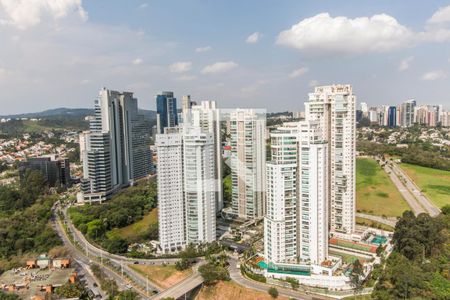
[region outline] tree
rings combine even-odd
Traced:
[[[382,254],[384,250],[384,248],[381,244],[377,247],[376,252],[376,253],[379,258]]]
[[[278,297],[279,294],[277,289],[275,287],[271,287],[268,289],[268,293],[273,299],[274,297],[274,299]]]
[[[223,267],[215,265],[216,264],[211,263],[207,263],[199,267],[199,272],[203,278],[206,285],[210,285],[215,283],[216,281],[223,280],[227,281],[230,280],[229,274],[227,269]]]
[[[18,295],[9,293],[6,293],[0,290],[0,300],[19,300],[21,299]]]
[[[182,271],[188,269],[191,265],[190,260],[184,257],[179,261],[178,260],[175,264],[175,267],[178,271]]]
[[[286,281],[290,283],[292,288],[293,289],[295,290],[299,288],[299,281],[297,279],[290,277],[288,277],[287,276]]]
[[[58,296],[66,298],[79,298],[85,291],[81,284],[77,283],[73,284],[74,283],[65,283],[65,284],[57,288],[55,291]]]
[[[139,295],[134,291],[130,290],[127,290],[119,292],[116,299],[119,300],[135,300],[139,299]]]
[[[363,282],[364,280],[363,275],[364,277],[364,272],[363,267],[359,260],[357,258],[353,263],[352,267],[352,271],[350,275],[350,280],[351,284],[355,289],[355,293],[357,293],[362,287]]]

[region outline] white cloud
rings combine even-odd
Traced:
[[[143,59],[139,58],[137,58],[133,60],[132,63],[134,65],[141,65],[143,63]]]
[[[302,67],[298,69],[292,71],[289,75],[290,78],[295,78],[303,75],[307,73],[310,70],[306,67]]]
[[[421,78],[423,80],[428,81],[432,81],[446,78],[447,76],[446,72],[445,72],[442,70],[433,70],[435,71],[431,71],[424,74],[423,75]]]
[[[308,87],[315,87],[319,85],[319,81],[317,80],[311,80],[308,85],[310,86]]]
[[[143,3],[138,6],[140,7],[138,8],[143,9],[148,7],[148,3]]]
[[[206,52],[212,50],[212,47],[208,46],[204,46],[206,47],[199,47],[195,49],[195,52],[199,53]]]
[[[21,29],[25,29],[37,25],[41,23],[43,18],[49,16],[55,19],[66,17],[70,14],[76,13],[82,20],[87,20],[87,12],[83,9],[81,0],[4,0],[0,0],[0,24],[13,26]]]
[[[191,81],[197,79],[197,77],[192,75],[185,75],[178,77],[177,80],[182,81]]]
[[[398,68],[399,71],[404,71],[408,69],[409,69],[410,65],[414,58],[415,57],[412,56],[408,57],[402,60],[399,65]]]
[[[178,62],[174,63],[169,66],[169,70],[174,73],[182,73],[186,72],[190,70],[192,66],[192,62],[188,61],[184,62]]]
[[[333,18],[327,13],[322,13],[312,17],[304,19],[287,30],[283,31],[278,35],[276,43],[280,45],[291,47],[302,51],[321,52],[354,53],[379,52],[385,52],[405,47],[410,45],[414,37],[414,33],[406,27],[398,23],[396,19],[386,14],[381,14],[370,17],[361,17],[353,19],[341,16]]]
[[[205,66],[202,70],[203,75],[204,74],[208,74],[223,73],[231,70],[239,66],[238,65],[238,64],[232,61],[229,61],[225,62],[217,62],[213,64]]]
[[[433,25],[434,24],[450,23],[450,5],[446,7],[440,8],[432,15],[430,19],[428,19],[427,24]]]
[[[262,34],[258,32],[255,32],[253,33],[246,38],[246,43],[248,43],[252,44],[257,43],[262,36]]]

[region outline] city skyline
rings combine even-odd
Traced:
[[[449,94],[447,81],[450,70],[449,43],[450,34],[449,23],[450,8],[444,1],[434,1],[426,3],[381,1],[369,6],[356,5],[352,2],[342,4],[289,1],[275,4],[264,1],[257,6],[253,3],[230,2],[225,4],[205,5],[198,1],[188,1],[180,3],[133,1],[122,4],[103,1],[89,1],[69,0],[57,8],[42,4],[27,5],[21,2],[11,6],[7,0],[0,3],[0,32],[4,45],[0,51],[0,84],[5,90],[3,114],[20,113],[25,106],[31,112],[57,107],[89,107],[94,93],[103,85],[133,91],[144,109],[155,109],[153,98],[161,89],[173,91],[177,95],[191,94],[194,100],[212,99],[227,104],[222,107],[265,107],[270,111],[301,110],[311,85],[325,85],[333,82],[352,83],[360,101],[376,105],[402,102],[411,98],[423,104],[441,104],[449,108],[450,100],[441,96]],[[333,29],[339,46],[325,34],[319,39],[306,39],[305,35],[316,37],[312,28]],[[375,31],[374,40],[361,38],[358,23],[366,31]],[[191,10],[198,16],[195,22],[182,22],[182,16]],[[170,13],[172,21],[171,26],[159,26],[161,19]],[[377,34],[384,28],[391,28],[384,34]],[[62,103],[60,94],[65,95]],[[406,3],[410,9],[404,10]]]

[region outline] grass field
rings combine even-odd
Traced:
[[[204,286],[196,297],[195,300],[219,300],[224,299],[247,300],[272,300],[273,298],[267,293],[262,292],[250,289],[246,289],[245,287],[241,286],[236,283],[228,281],[221,281],[216,284],[212,286]],[[288,298],[279,295],[276,299],[287,300]]]
[[[148,280],[152,282],[161,288],[166,289],[178,283],[192,274],[192,269],[181,271],[176,270],[175,265],[168,265],[164,266],[160,265],[134,265],[134,264],[129,267],[144,276],[148,276]]]
[[[345,253],[334,251],[329,251],[329,254],[334,256],[338,256],[342,257],[343,261],[346,263],[352,263],[356,260],[358,259],[364,261],[368,260],[367,259],[363,257],[354,255],[352,255]]]
[[[118,236],[124,239],[128,240],[132,240],[136,237],[141,235],[145,233],[149,226],[157,223],[158,219],[158,211],[156,207],[155,209],[151,210],[148,214],[143,217],[143,219],[135,223],[122,228],[117,228],[112,230],[107,233],[107,236],[110,238],[114,236]]]
[[[450,171],[447,171],[430,168],[414,165],[404,163],[400,165],[400,166],[430,200],[440,208],[446,205],[450,205]]]
[[[371,220],[364,218],[360,217],[356,217],[356,224],[363,225],[371,227],[393,232],[394,230],[394,228],[388,225]]]
[[[402,216],[403,211],[410,209],[408,205],[385,172],[381,168],[374,159],[368,158],[357,158],[356,165],[356,202],[357,210],[361,212],[380,216],[384,215],[390,217]]]

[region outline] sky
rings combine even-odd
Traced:
[[[155,94],[163,90],[173,91],[178,99],[187,94],[197,101],[215,99],[222,108],[242,107],[265,108],[269,111],[300,111],[314,86],[338,83],[352,84],[358,102],[366,102],[370,105],[394,105],[413,98],[420,104],[441,104],[450,109],[450,1],[380,0],[367,1],[229,0],[126,0],[0,0],[0,86],[2,93],[0,100],[0,115],[31,112],[60,107],[92,107],[100,87],[134,92],[141,108],[155,109]]]

